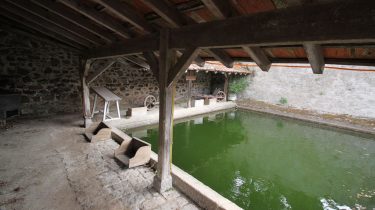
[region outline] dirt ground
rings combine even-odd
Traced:
[[[40,118],[20,118],[10,121],[6,129],[0,129],[0,210],[19,209],[46,210],[59,209],[64,210],[87,209],[109,210],[126,209],[184,209],[195,210],[199,208],[181,193],[174,189],[162,194],[155,191],[152,187],[152,182],[156,172],[148,165],[128,169],[114,160],[113,152],[119,145],[111,139],[95,143],[88,143],[83,136],[84,130],[81,126],[82,121],[80,115],[62,115]]]

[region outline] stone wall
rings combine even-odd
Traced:
[[[254,68],[255,73],[255,77],[248,77],[250,85],[243,93],[241,97],[267,102],[273,104],[280,104],[280,99],[285,98],[287,102],[285,105],[303,109],[313,110],[321,113],[344,114],[360,117],[364,117],[375,118],[375,67],[358,67],[348,66],[353,68],[370,69],[374,70],[373,72],[342,70],[337,70],[326,68],[322,75],[312,74],[311,68],[290,68],[273,66],[269,72],[261,72],[258,68]],[[331,67],[349,67],[347,66],[327,65]]]
[[[78,65],[79,59],[78,55],[57,45],[37,40],[21,34],[9,32],[0,29],[0,94],[9,93],[16,93],[22,95],[22,102],[21,113],[25,115],[46,115],[51,113],[64,112],[75,112],[81,109],[81,101],[79,89],[80,85],[79,80]]]
[[[134,66],[116,62],[113,66],[102,74],[90,86],[102,86],[106,87],[122,98],[121,103],[121,109],[128,107],[136,107],[142,105],[145,98],[148,94],[158,95],[158,84],[151,71],[135,68]],[[210,91],[210,83],[211,77],[209,73],[199,72],[197,76],[197,80],[193,82],[192,94],[208,94]],[[184,76],[178,82],[176,88],[176,99],[183,100],[187,93],[187,83]],[[100,63],[93,63],[93,69],[100,68]]]
[[[81,112],[82,108],[81,91],[81,87],[79,75],[79,55],[69,50],[51,42],[42,41],[22,34],[11,32],[0,29],[0,94],[14,93],[22,95],[21,115],[45,115],[57,113],[62,113]],[[121,109],[130,106],[138,106],[142,104],[145,97],[150,93],[157,94],[158,92],[157,82],[149,71],[138,69],[133,66],[120,63],[117,63],[100,76],[93,82],[92,86],[105,86],[123,98]],[[210,93],[210,74],[203,73],[199,73],[197,81],[193,81],[193,93]],[[187,83],[182,78],[177,85],[176,91],[177,98],[185,97],[187,90]],[[95,63],[89,74],[93,72],[104,61],[100,61]]]

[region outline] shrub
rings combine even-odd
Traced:
[[[243,77],[239,78],[235,78],[230,80],[229,85],[229,92],[234,93],[235,93],[235,94],[243,91],[248,86],[248,82],[246,77]]]
[[[279,101],[280,104],[284,105],[288,103],[287,98],[283,97],[281,97]]]

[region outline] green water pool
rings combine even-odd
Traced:
[[[174,125],[173,156],[173,163],[236,204],[245,209],[323,209],[327,210],[336,209],[362,209],[372,210],[375,206],[375,143],[374,139],[321,128],[298,122],[245,111],[238,110],[204,116],[185,120]],[[152,144],[153,151],[157,152],[158,131],[156,127],[132,131],[131,135],[136,136]]]

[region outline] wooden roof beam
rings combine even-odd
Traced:
[[[170,30],[170,47],[173,49],[186,49],[190,47],[209,48],[229,48],[247,46],[251,47],[258,46],[282,46],[301,45],[307,42],[317,44],[334,44],[375,43],[375,22],[371,19],[375,19],[375,15],[373,11],[375,7],[375,1],[371,0],[348,0],[343,3],[343,1],[305,7],[302,11],[297,7],[289,8],[254,14],[255,15],[244,16],[176,28]],[[106,57],[138,53],[149,50],[154,51],[158,50],[158,35],[152,35],[132,39],[131,43],[124,43],[105,47],[90,51],[90,56],[94,57]],[[297,26],[291,29],[291,25]]]
[[[177,9],[172,6],[168,4],[163,0],[143,0],[143,2],[165,20],[174,27],[178,28],[179,27],[187,24],[187,22],[185,18],[181,15]]]
[[[68,0],[58,0],[58,1],[74,10],[79,13],[86,16],[87,17],[93,21],[111,30],[116,33],[120,36],[125,39],[127,39],[131,37],[129,34],[127,29],[120,24],[110,19],[110,17],[103,14],[93,8],[91,8],[83,4],[82,1]]]
[[[317,44],[308,43],[304,43],[306,44],[303,44],[305,50],[310,64],[314,74],[322,74],[324,69],[325,63],[324,58],[323,51],[321,46]]]
[[[72,11],[67,7],[63,5],[54,2],[43,0],[30,0],[36,4],[49,10],[49,12],[53,13],[67,20],[95,34],[103,39],[108,43],[110,43],[117,39],[118,38],[108,31],[105,30],[94,24],[91,20],[84,18],[79,14],[73,11]]]
[[[159,81],[159,61],[158,59],[152,51],[144,51],[143,54],[144,57],[147,61],[153,74],[157,81]]]
[[[234,10],[230,4],[228,0],[202,0],[203,4],[207,7],[216,18],[221,19],[225,19],[229,17],[234,16]]]
[[[80,44],[73,41],[59,34],[38,25],[20,16],[14,14],[0,7],[0,14],[9,19],[15,21],[15,22],[25,26],[25,27],[30,28],[38,32],[51,38],[61,42],[73,48],[82,50],[85,47]]]
[[[132,55],[131,56],[127,56],[119,58],[117,59],[122,59],[132,63],[142,68],[146,69],[150,69],[150,65],[148,64],[144,61],[136,56]]]
[[[0,4],[0,7],[12,13],[22,17],[40,26],[56,33],[84,46],[89,48],[93,45],[88,41],[76,35],[49,22],[35,15],[16,6],[8,3],[4,1]]]
[[[168,73],[168,77],[167,86],[171,86],[172,83],[180,78],[183,74],[188,68],[197,55],[199,54],[200,50],[199,48],[190,48],[189,50],[188,48],[178,60],[176,64],[170,69]]]
[[[243,46],[242,48],[259,67],[262,71],[268,72],[271,66],[271,62],[265,54],[263,50],[259,47],[251,47]]]
[[[28,0],[7,0],[8,2],[13,4],[31,13],[64,29],[72,33],[97,45],[103,45],[104,43],[105,42],[98,37],[92,34],[88,31],[75,25],[63,18],[59,16],[57,16],[52,13],[50,13],[43,8],[32,3]]]
[[[207,50],[215,59],[219,61],[225,66],[228,68],[233,68],[234,60],[230,57],[228,53],[227,54],[224,50],[218,49],[214,49],[214,48],[212,49],[207,49]]]
[[[93,0],[101,4],[106,7],[105,8],[115,14],[119,17],[133,25],[138,28],[149,33],[153,32],[154,30],[152,26],[141,16],[137,13],[135,8],[134,8],[130,5],[124,2],[122,2],[118,0]]]

